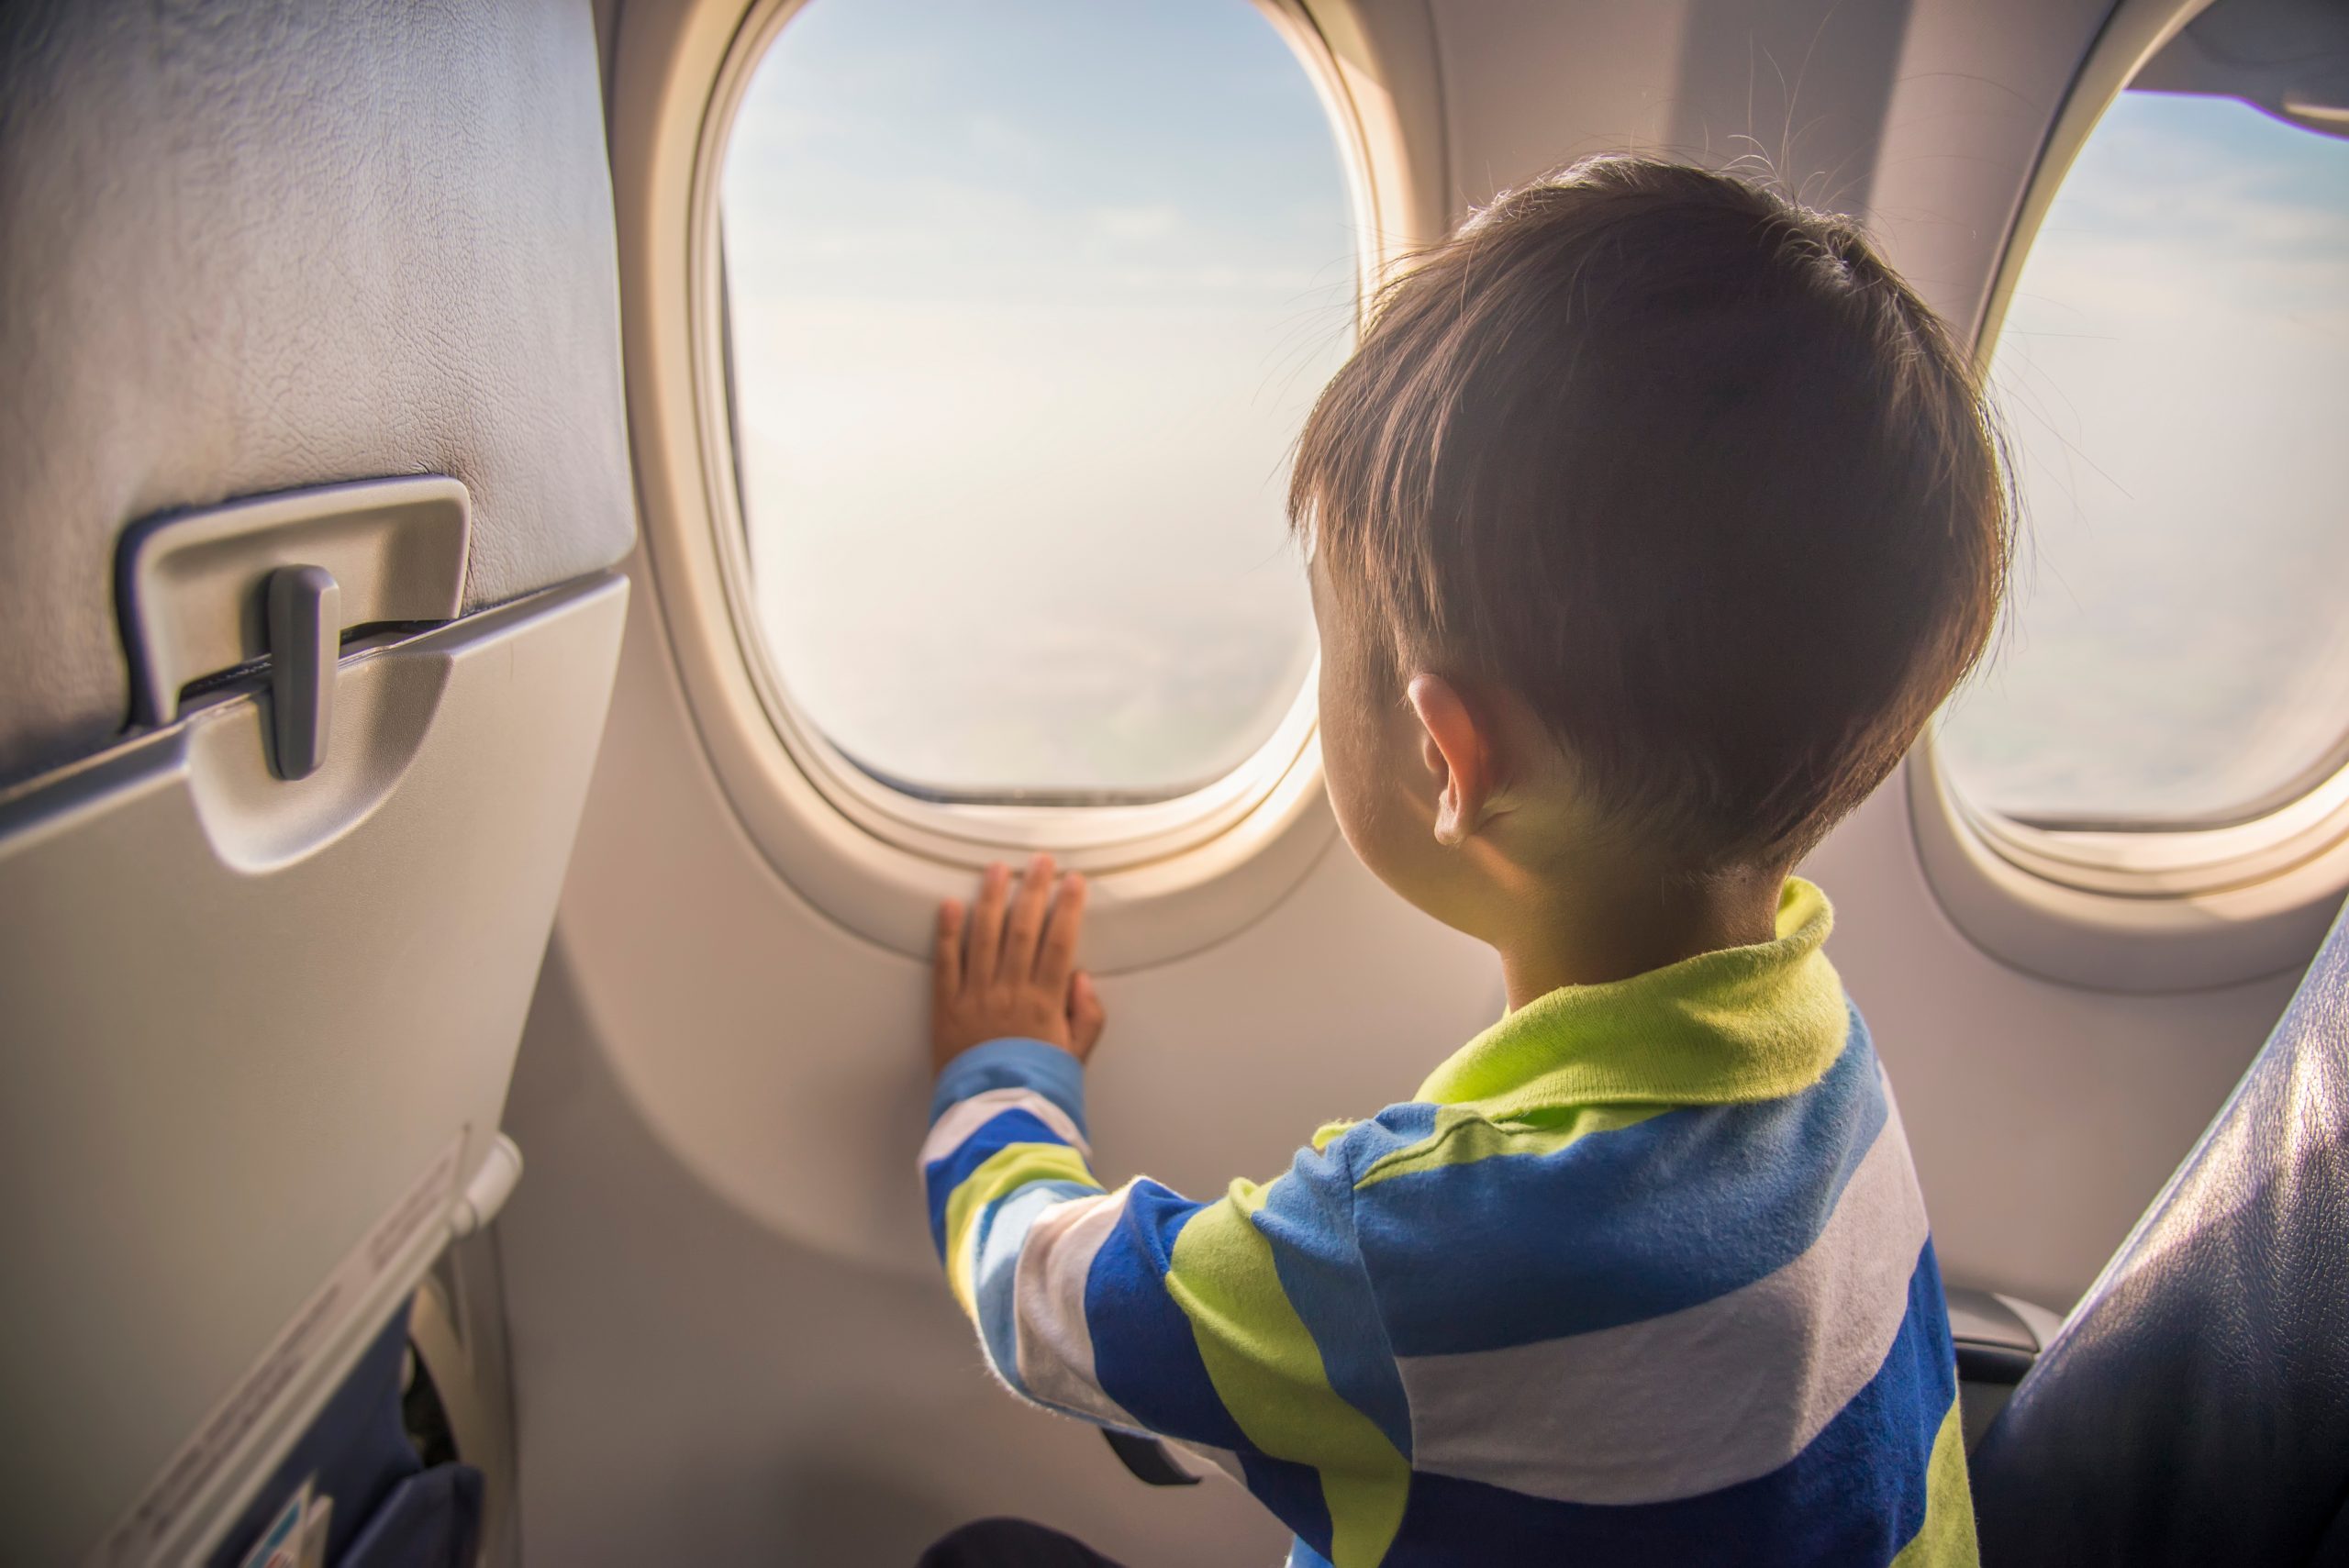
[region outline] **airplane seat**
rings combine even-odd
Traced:
[[[590,0],[229,0],[199,6],[24,0],[0,7],[0,1562],[239,1564],[295,1512],[283,1560],[398,1568],[469,1560],[473,1479],[426,1471],[396,1436],[410,1343],[462,1337],[421,1323],[426,1296],[478,1304],[494,1290],[447,1283],[451,1240],[481,1229],[519,1172],[498,1119],[610,696],[634,527],[619,365],[617,273],[597,50]]]
[[[2007,1403],[1970,1460],[1984,1562],[1998,1568],[2111,1563],[2349,1564],[2349,911],[2343,911],[2315,959],[2288,1010],[2212,1124]]]

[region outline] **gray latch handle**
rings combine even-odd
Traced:
[[[269,661],[272,762],[278,777],[297,781],[317,773],[328,754],[336,667],[344,633],[354,628],[412,628],[445,623],[460,615],[470,538],[469,498],[452,477],[424,475],[338,484],[235,502],[211,510],[149,518],[127,530],[117,568],[117,592],[133,674],[133,722],[143,727],[173,724],[191,684]]]
[[[332,573],[316,564],[281,567],[270,574],[267,586],[267,616],[270,650],[275,770],[282,779],[306,778],[321,765],[328,744],[335,669],[340,649],[341,592]]]

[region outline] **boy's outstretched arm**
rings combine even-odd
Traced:
[[[933,1234],[957,1299],[975,1321],[989,1366],[1022,1397],[1097,1423],[1159,1434],[1208,1451],[1338,1568],[1377,1562],[1398,1526],[1408,1477],[1408,1414],[1353,1234],[1353,1187],[1342,1142],[1300,1151],[1290,1172],[1267,1185],[1237,1181],[1218,1202],[1198,1205],[1146,1178],[1107,1193],[1090,1170],[1083,1103],[1083,1066],[1102,1030],[1102,1007],[1074,960],[1086,894],[1081,878],[1054,881],[1051,861],[1038,856],[1013,894],[1004,867],[990,867],[973,909],[941,907],[934,967],[933,1056],[939,1070],[931,1130],[921,1151]]]

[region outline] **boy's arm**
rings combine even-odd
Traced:
[[[936,1051],[942,1062],[922,1159],[933,1232],[957,1299],[975,1321],[989,1366],[1022,1397],[1102,1424],[1155,1433],[1211,1451],[1308,1541],[1343,1568],[1378,1561],[1398,1526],[1408,1473],[1408,1416],[1353,1233],[1352,1182],[1341,1148],[1301,1151],[1290,1173],[1264,1186],[1238,1182],[1217,1202],[1198,1205],[1146,1178],[1106,1193],[1090,1170],[1083,1106],[1082,1062],[1099,1032],[1100,1009],[1072,964],[1083,886],[1073,878],[1048,911],[1050,862],[1040,862],[1007,910],[1004,875],[992,869],[968,926],[951,904],[941,918]],[[1060,1018],[1043,1022],[1040,996],[1052,997]],[[996,1022],[1018,1015],[1035,1029],[1019,1032]],[[1067,959],[1046,955],[1058,940]]]

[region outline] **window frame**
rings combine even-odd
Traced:
[[[2321,940],[2349,884],[2349,766],[2334,764],[2301,776],[2239,819],[2190,827],[2026,823],[1970,800],[1939,743],[1939,714],[1920,738],[1907,771],[1909,801],[1921,863],[1945,911],[1976,944],[2014,968],[2068,984],[2127,992],[2180,992],[2251,980],[2300,967]],[[1975,350],[1986,374],[2009,304],[2040,229],[2077,156],[2110,106],[2161,49],[2215,0],[2121,0],[2082,62],[2017,206],[1982,313]]]
[[[768,650],[754,605],[747,520],[739,482],[713,497],[713,516],[737,629],[767,712],[784,743],[834,808],[876,837],[976,867],[1008,851],[1083,854],[1104,867],[1177,852],[1230,828],[1269,797],[1290,770],[1304,763],[1315,728],[1318,651],[1272,734],[1230,771],[1198,787],[1151,801],[1051,802],[1053,790],[1039,789],[1050,804],[984,799],[943,799],[896,785],[837,746],[790,695],[786,679]],[[718,339],[713,360],[725,377],[713,395],[725,400],[726,416],[711,422],[722,472],[736,473],[730,350],[718,203],[732,125],[758,70],[807,0],[770,0],[753,10],[710,105],[696,214],[696,242],[717,253],[715,281],[704,295],[717,315],[703,328]],[[1366,234],[1375,211],[1362,130],[1336,84],[1322,39],[1305,18],[1276,0],[1249,0],[1286,43],[1321,106],[1335,138],[1350,209]],[[1377,275],[1377,259],[1363,245],[1356,254],[1356,327]]]
[[[716,783],[757,850],[788,888],[855,934],[912,956],[928,953],[937,899],[966,892],[974,868],[1042,849],[1096,881],[1090,963],[1104,973],[1168,960],[1226,938],[1283,899],[1337,838],[1321,783],[1312,667],[1277,731],[1247,762],[1211,784],[1169,800],[1098,806],[930,802],[887,787],[846,758],[790,702],[759,632],[734,463],[718,202],[728,128],[763,53],[805,0],[673,0],[657,54],[631,55],[614,83],[611,124],[623,304],[648,595],[640,610],[665,639]],[[1360,232],[1361,301],[1392,264],[1442,230],[1445,191],[1440,83],[1405,11],[1367,27],[1348,0],[1251,0],[1286,41],[1331,121]]]

